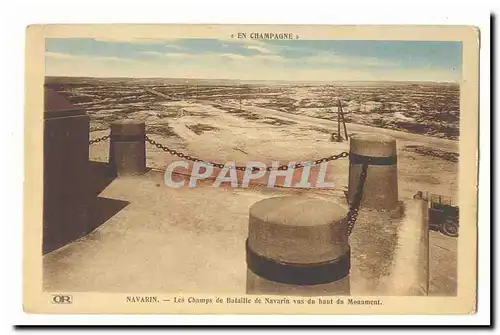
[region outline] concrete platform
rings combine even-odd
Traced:
[[[345,203],[344,190],[348,183],[348,159],[335,161],[329,164],[326,182],[335,184],[336,190],[301,190],[255,187],[242,189],[214,188],[210,182],[200,184],[195,188],[170,189],[164,186],[162,172],[151,170],[142,176],[116,179],[105,177],[106,164],[109,146],[108,141],[96,143],[90,147],[90,157],[93,162],[92,181],[95,199],[95,209],[92,214],[92,227],[99,227],[86,237],[44,256],[44,288],[49,291],[126,292],[145,293],[150,292],[216,294],[244,294],[246,289],[245,241],[248,231],[248,212],[251,205],[260,200],[280,195],[302,194]],[[181,152],[207,160],[222,161],[231,160],[241,164],[250,160],[271,161],[311,160],[349,150],[349,142],[330,142],[327,134],[313,132],[306,121],[287,127],[264,126],[203,106],[193,106],[200,115],[167,120],[178,136],[165,137],[148,133],[151,138]],[[458,146],[457,142],[398,132],[398,162],[399,200],[410,199],[419,190],[456,196],[458,164],[434,157],[423,156],[404,149],[406,145],[425,144],[451,150]],[[384,222],[360,221],[351,236],[354,265],[352,269],[352,294],[389,294],[387,288],[376,284],[397,272],[406,273],[393,265],[399,245],[387,245],[384,251],[370,246],[381,235]],[[456,295],[456,269],[457,239],[447,237],[435,232],[430,232],[430,274],[429,295]],[[146,165],[150,167],[164,168],[177,158],[155,147],[147,145]],[[187,126],[199,122],[216,125],[219,131],[194,134]],[[397,226],[388,228],[395,241],[403,240]],[[91,132],[91,138],[105,136],[109,131]],[[370,127],[370,133],[386,133],[385,129]],[[330,121],[315,118],[314,122],[328,126]],[[350,129],[361,132],[365,127]],[[402,268],[411,267],[403,261]],[[395,282],[406,282],[396,277]]]
[[[163,184],[163,173],[151,170],[142,176],[113,179],[99,178],[94,180],[97,205],[94,217],[104,223],[86,237],[44,256],[44,289],[48,291],[123,292],[150,292],[216,294],[245,294],[246,276],[245,251],[244,245],[248,230],[248,209],[254,203],[262,199],[279,195],[302,194],[344,202],[342,193],[324,191],[256,188],[239,189],[225,188],[214,188],[208,183],[195,188],[170,189]],[[430,236],[430,295],[456,295],[456,240],[431,231]],[[388,268],[381,265],[366,269],[354,269],[354,271],[365,271],[364,277],[379,277]],[[366,283],[354,282],[352,288],[352,294],[367,294]],[[375,249],[369,257],[392,259],[390,255],[380,255]]]
[[[457,293],[457,277],[456,279],[457,265],[458,239],[446,236],[438,232],[430,231],[430,269],[429,295],[438,296],[455,296]]]

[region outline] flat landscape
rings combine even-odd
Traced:
[[[272,115],[266,116],[265,109],[335,121],[338,101],[341,100],[346,122],[367,125],[444,138],[457,140],[459,135],[459,88],[458,84],[442,83],[418,83],[384,82],[380,83],[360,82],[348,82],[325,84],[296,84],[277,82],[246,82],[168,79],[112,79],[47,77],[47,85],[63,93],[75,104],[85,108],[96,125],[105,124],[119,118],[144,118],[153,125],[166,124],[168,119],[186,115],[197,115],[192,105],[195,101],[247,120],[256,120],[262,123],[283,126],[288,124],[273,119]],[[261,113],[251,113],[247,107],[258,107]],[[149,89],[161,93],[164,97],[152,94]],[[173,101],[184,101],[187,105],[170,103]],[[163,123],[156,119],[166,119]]]

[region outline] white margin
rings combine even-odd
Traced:
[[[4,154],[1,166],[2,186],[2,224],[4,228],[4,265],[1,277],[4,282],[3,306],[5,326],[4,331],[13,331],[11,326],[15,324],[48,325],[58,324],[67,325],[107,325],[162,325],[185,324],[271,325],[275,324],[292,325],[300,324],[319,325],[461,325],[490,323],[490,141],[490,93],[489,16],[494,5],[494,1],[471,1],[467,4],[463,1],[451,1],[421,0],[417,2],[353,0],[344,3],[336,2],[302,1],[279,1],[272,3],[263,0],[243,1],[183,1],[175,4],[164,1],[117,1],[88,0],[80,2],[28,1],[3,2],[3,39],[1,56],[3,66],[1,87],[3,107],[2,116],[3,130],[1,134]],[[28,24],[41,23],[212,23],[339,24],[427,24],[472,25],[480,27],[481,35],[480,141],[479,252],[478,313],[470,316],[378,316],[372,315],[356,316],[313,316],[273,315],[258,316],[241,315],[237,316],[125,315],[30,315],[22,312],[21,299],[22,223],[23,136],[24,58],[25,29]],[[92,333],[100,333],[105,329],[93,329]]]

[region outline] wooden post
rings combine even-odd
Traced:
[[[342,142],[341,128],[340,121],[341,123],[340,116],[340,107],[338,104],[337,109],[337,121],[338,125],[337,130],[337,140],[338,142]]]
[[[349,138],[348,135],[346,126],[345,121],[344,115],[342,107],[341,101],[340,99],[338,100],[339,108],[343,125],[345,136],[346,141]]]
[[[246,246],[247,272],[247,294],[278,294],[311,296],[318,295],[350,295],[350,249],[344,219],[347,214],[347,208],[329,201],[302,196],[285,196],[261,200],[250,207],[249,230]]]

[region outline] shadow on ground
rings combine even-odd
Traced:
[[[111,184],[115,178],[115,174],[107,163],[101,162],[89,161],[89,183],[87,186],[87,196],[83,195],[78,201],[70,197],[64,197],[59,200],[59,208],[54,211],[44,211],[44,230],[43,253],[45,254],[64,246],[88,234],[107,221],[128,205],[128,201],[99,197],[99,194]],[[61,222],[59,226],[49,225],[48,222]]]
[[[131,203],[127,201],[119,200],[101,197],[98,197],[93,200],[92,211],[89,216],[89,233],[107,221]]]
[[[102,192],[116,177],[116,175],[113,170],[108,163],[104,162],[90,161],[89,164],[90,186],[90,192],[92,196],[96,196]]]
[[[89,232],[100,226],[127,206],[130,203],[127,201],[119,200],[103,197],[99,197],[99,194],[115,180],[116,174],[109,164],[105,162],[90,161],[90,179],[91,181],[90,190],[92,198],[91,211],[89,214]]]

